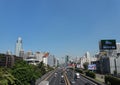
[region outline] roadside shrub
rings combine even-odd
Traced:
[[[86,71],[86,76],[88,76],[95,79],[96,77],[95,73],[91,71]]]
[[[109,85],[120,85],[120,78],[117,78],[110,75],[106,75],[105,78],[105,83]]]
[[[84,74],[83,70],[77,68],[77,69],[74,70],[78,72]]]

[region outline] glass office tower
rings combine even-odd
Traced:
[[[16,43],[15,54],[17,56],[19,56],[20,52],[23,48],[22,47],[22,39],[23,38],[19,37]]]

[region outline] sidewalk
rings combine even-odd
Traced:
[[[96,80],[97,80],[103,83],[105,82],[104,79],[104,75],[100,74],[96,74]]]

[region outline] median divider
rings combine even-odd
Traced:
[[[65,81],[67,85],[71,85],[67,77],[66,73],[64,73]]]

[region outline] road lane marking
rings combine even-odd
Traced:
[[[64,73],[65,78],[67,82],[67,84],[65,85],[71,85],[66,74]]]
[[[51,75],[52,77],[52,75],[56,70],[55,71],[48,75],[49,76],[44,79],[42,80],[46,80],[44,81],[48,80],[48,77],[49,79]]]
[[[65,85],[67,85],[67,80],[66,82],[65,74],[64,77]]]

